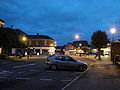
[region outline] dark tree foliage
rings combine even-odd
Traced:
[[[99,59],[101,59],[100,54],[100,49],[107,46],[108,41],[109,42],[106,32],[99,30],[95,32],[94,32],[91,38],[91,43],[93,47],[98,49]]]
[[[4,54],[3,50],[6,48],[12,48],[25,47],[25,45],[21,43],[17,34],[18,33],[14,32],[16,31],[11,28],[8,28],[0,27],[0,46],[2,49],[2,51]]]

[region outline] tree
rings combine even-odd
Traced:
[[[5,54],[5,49],[15,48],[19,47],[23,47],[26,45],[23,45],[20,41],[18,36],[14,29],[10,28],[8,28],[0,27],[0,46],[2,49],[2,54]]]
[[[101,48],[106,47],[108,42],[109,42],[106,32],[99,30],[95,32],[94,32],[92,36],[91,37],[91,43],[93,47],[98,49],[98,59],[101,60],[101,55],[100,57],[101,52]]]

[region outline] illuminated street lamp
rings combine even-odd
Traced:
[[[116,32],[116,27],[115,29],[114,27],[110,29],[110,31],[112,35],[112,41],[114,41],[114,35]]]
[[[22,37],[22,41],[26,41],[28,39],[26,37]]]
[[[75,39],[79,39],[80,37],[80,35],[76,34],[75,37]]]

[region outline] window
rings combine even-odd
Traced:
[[[66,56],[65,59],[65,60],[70,61],[76,62],[75,61],[72,57],[70,57]]]
[[[59,60],[65,61],[65,60],[63,56],[59,56],[54,59]]]

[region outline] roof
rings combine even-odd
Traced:
[[[28,38],[31,39],[49,39],[54,40],[54,39],[46,35],[28,35]]]
[[[4,23],[4,20],[0,18],[0,21]]]
[[[13,29],[18,35],[21,34],[28,35],[26,33],[19,29]]]
[[[84,46],[88,46],[88,42],[85,40],[81,40],[83,41],[74,41],[73,43],[75,46],[79,44],[82,44]]]
[[[64,47],[68,45],[69,44],[73,45],[71,46],[76,46],[72,43],[68,42],[65,46],[64,44]]]

